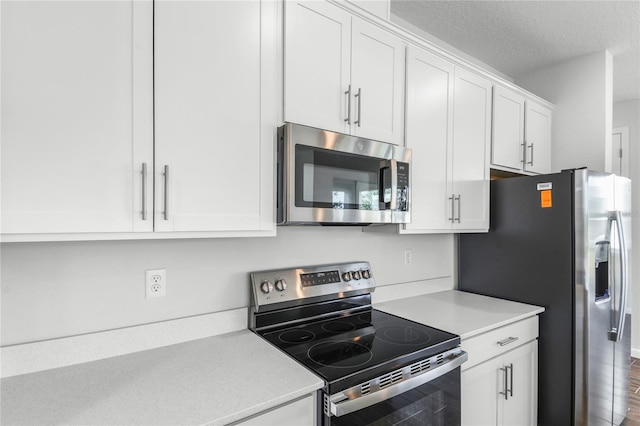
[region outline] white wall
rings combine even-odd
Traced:
[[[640,240],[640,99],[613,104],[613,128],[622,127],[629,127],[629,169],[632,182],[633,213],[632,222],[632,242],[636,243],[633,248],[631,265],[632,269],[631,278],[632,296],[631,300],[632,318],[632,355],[640,358],[640,251],[638,247]]]
[[[1,342],[3,346],[111,329],[249,306],[249,272],[257,270],[356,260],[370,260],[377,286],[412,282],[425,287],[425,292],[438,281],[438,290],[442,288],[442,280],[420,283],[431,278],[446,277],[446,288],[453,288],[454,250],[452,235],[401,235],[378,232],[362,232],[360,227],[280,227],[276,238],[260,238],[73,242],[41,243],[3,243],[1,254]],[[145,300],[144,284],[145,269],[167,268],[167,297]],[[404,267],[404,249],[413,249],[413,260],[411,266]]]
[[[612,118],[612,58],[609,52],[603,51],[570,60],[554,66],[515,78],[516,84],[555,104],[552,125],[552,171],[585,166],[593,170],[604,171],[605,161],[605,146],[611,140]]]

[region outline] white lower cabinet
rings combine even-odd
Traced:
[[[470,355],[469,366],[463,366],[461,377],[462,407],[462,425],[477,426],[497,425],[514,426],[537,425],[537,415],[538,348],[537,343],[537,316],[484,334],[462,342],[462,346]],[[474,351],[479,357],[472,358]]]
[[[260,426],[311,426],[315,425],[315,417],[316,413],[315,406],[315,395],[312,394],[295,401],[257,415],[246,420],[242,420],[234,425],[251,426],[251,425]]]

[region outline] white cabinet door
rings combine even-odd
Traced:
[[[450,152],[453,163],[451,169],[451,180],[452,184],[450,193],[453,197],[451,205],[452,210],[450,217],[454,218],[453,228],[460,231],[489,230],[489,153],[491,129],[491,103],[492,83],[470,72],[457,68],[455,79],[453,125],[453,141]]]
[[[412,223],[403,226],[401,233],[486,231],[489,226],[489,158],[491,99],[492,86],[490,82],[472,73],[456,67],[447,61],[421,49],[410,46],[408,50],[407,70],[406,143],[413,150],[411,179],[412,191]]]
[[[538,173],[542,174],[551,172],[551,128],[552,110],[546,106],[527,98],[520,93],[498,86],[494,89],[493,110],[493,130],[491,164],[497,168],[518,173]]]
[[[284,120],[314,127],[398,144],[402,144],[404,135],[403,109],[405,45],[398,36],[366,22],[343,9],[326,1],[301,0],[285,2],[284,103]]]
[[[2,234],[7,235],[44,233],[88,233],[127,232],[152,229],[151,213],[146,221],[142,221],[142,162],[152,167],[152,106],[151,41],[152,27],[151,2],[82,2],[50,1],[46,2],[2,2],[2,153],[1,157],[2,183]],[[146,205],[151,209],[150,186]]]
[[[551,172],[551,120],[552,110],[532,101],[527,100],[525,114],[526,120],[525,133],[526,161],[524,166],[525,170],[542,174]]]
[[[525,98],[521,95],[505,88],[496,85],[494,90],[493,107],[493,134],[491,163],[495,165],[510,168],[516,171],[523,168],[524,158],[524,138]]]
[[[261,17],[274,2],[245,1],[161,1],[155,3],[154,39],[155,51],[155,217],[156,231],[247,231],[273,228],[273,155],[275,120],[270,118],[276,109],[275,103],[266,103],[270,96],[263,96],[274,84],[262,71],[274,52],[261,52]]]
[[[509,366],[509,392],[508,399],[498,398],[502,406],[501,413],[502,420],[501,424],[506,425],[535,426],[537,422],[537,339],[525,345],[523,345],[505,354],[503,360],[504,366]]]
[[[284,120],[313,127],[344,133],[348,133],[350,128],[348,106],[352,95],[348,93],[350,82],[351,32],[351,17],[346,11],[323,1],[286,1],[285,5],[284,76]]]
[[[497,357],[465,370],[461,372],[461,424],[467,426],[481,426],[498,425],[498,411],[499,399],[504,397],[498,393],[504,389],[504,372],[500,370],[503,366],[501,357]]]
[[[454,65],[420,48],[409,46],[407,50],[406,127],[406,146],[412,149],[412,167],[410,179],[412,188],[411,223],[403,226],[402,233],[417,233],[450,229],[448,191],[448,160],[447,149],[452,141],[454,72]]]
[[[391,142],[399,145],[403,143],[404,130],[403,113],[404,72],[405,46],[397,36],[355,17],[352,20],[352,49],[351,70],[352,110],[352,133],[358,136]]]
[[[516,426],[536,426],[537,418],[537,339],[496,357],[492,358],[462,372],[461,376],[462,424],[466,426],[482,426],[493,425]]]

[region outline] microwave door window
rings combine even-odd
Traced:
[[[296,145],[296,207],[312,207],[336,209],[367,210],[379,210],[380,203],[379,180],[380,160],[373,158],[305,146]]]
[[[371,210],[378,210],[379,205],[378,182],[377,173],[373,172],[349,170],[306,163],[303,168],[302,193],[302,203],[295,203],[303,206],[340,209]]]

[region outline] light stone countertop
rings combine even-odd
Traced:
[[[11,425],[27,424],[128,425],[215,425],[231,423],[311,393],[322,387],[324,382],[304,367],[247,329],[220,335],[75,365],[4,378],[1,382],[1,405],[2,424]],[[462,340],[543,312],[545,308],[454,290],[440,292],[375,304],[374,308],[460,335]]]
[[[323,381],[298,363],[258,336],[246,329],[221,335],[76,365],[5,378],[1,382],[2,425],[26,424],[139,425],[214,425],[230,423],[282,404],[315,391],[324,385]]]
[[[455,290],[449,290],[408,298],[395,300],[373,305],[376,309],[412,320],[433,327],[459,335],[463,340],[501,326],[515,322],[543,312],[543,307],[531,305]]]

